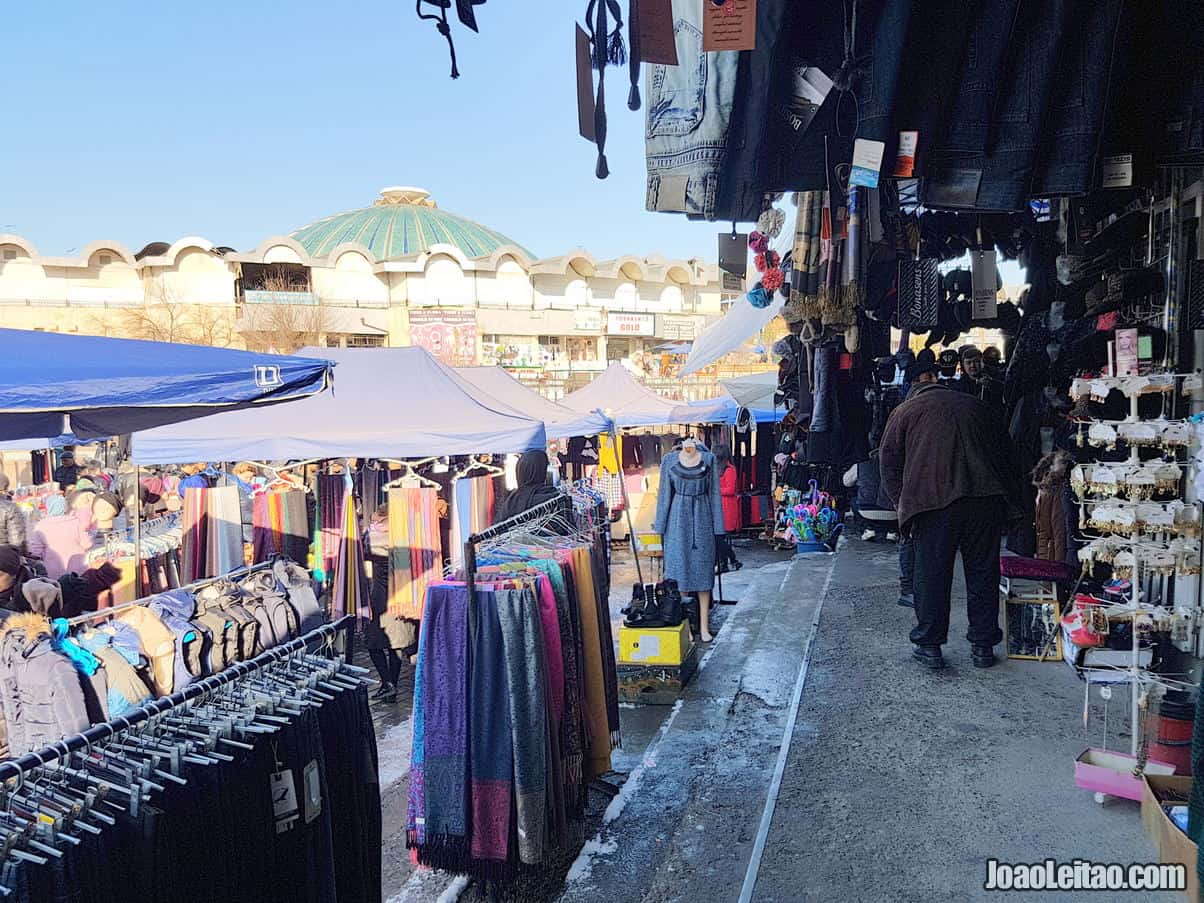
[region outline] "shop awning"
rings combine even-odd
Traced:
[[[600,410],[619,427],[632,427],[715,422],[707,419],[714,412],[696,408],[667,399],[643,385],[633,374],[619,363],[613,363],[587,386],[564,397],[560,404],[583,413]]]
[[[781,310],[785,302],[780,294],[775,293],[773,301],[766,308],[755,308],[745,295],[736,300],[723,318],[704,331],[693,343],[693,347],[680,372],[683,377],[699,371],[729,353],[738,349],[743,344],[761,331]]]
[[[111,436],[204,416],[215,411],[252,407],[258,409],[320,393],[331,384],[332,366],[326,360],[169,343],[5,329],[0,331],[0,439],[46,438],[71,433],[81,439]]]
[[[274,460],[357,457],[401,458],[482,453],[507,453],[545,446],[544,424],[474,390],[473,386],[421,348],[410,347],[379,349],[305,349],[301,353],[322,354],[338,364],[336,389],[289,405],[260,410],[237,411],[134,434],[132,456],[136,463],[155,464],[201,461]]]
[[[591,436],[609,431],[609,420],[594,411],[582,413],[547,399],[522,383],[501,367],[455,367],[455,372],[470,383],[483,395],[491,397],[528,416],[543,421],[548,440],[580,436]]]
[[[82,439],[72,434],[66,434],[49,438],[31,438],[0,441],[0,452],[14,452],[53,449],[92,445],[104,441],[104,438]]]
[[[783,405],[774,405],[774,397],[777,390],[778,376],[776,370],[744,376],[721,379],[720,384],[739,406],[749,408],[757,422],[774,422],[781,419],[787,411]]]

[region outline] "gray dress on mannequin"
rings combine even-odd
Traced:
[[[693,468],[682,465],[678,451],[665,456],[662,462],[654,530],[663,537],[665,578],[676,580],[682,592],[710,592],[714,581],[716,558],[716,537],[725,534],[718,475],[713,454],[701,450],[701,462]]]

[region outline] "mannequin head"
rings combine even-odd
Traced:
[[[701,459],[701,452],[696,439],[689,437],[683,441],[679,458],[682,463],[687,466],[695,466]]]
[[[98,529],[107,531],[113,529],[113,522],[121,510],[122,504],[116,495],[110,492],[102,492],[95,497],[92,506],[93,516]]]

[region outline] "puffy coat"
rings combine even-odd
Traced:
[[[84,694],[76,668],[69,658],[53,649],[50,622],[39,614],[13,614],[3,624],[0,639],[0,702],[6,721],[9,752],[13,757],[37,750],[90,727]]]
[[[16,504],[10,500],[0,498],[0,545],[7,545],[17,547],[23,554],[26,550],[26,524],[24,514]]]
[[[1059,450],[1044,457],[1033,471],[1033,483],[1037,488],[1035,525],[1036,531],[1036,557],[1052,561],[1063,562],[1067,561],[1068,541],[1066,502],[1066,488],[1074,461],[1066,452]]]

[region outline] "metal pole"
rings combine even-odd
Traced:
[[[629,540],[637,572],[637,578],[642,587],[644,582],[641,568],[629,499],[625,483],[617,433],[615,424],[611,419],[609,433],[611,437],[613,450],[615,454],[619,473],[621,493],[623,499],[625,514],[629,531]]]
[[[141,469],[140,465],[135,465],[135,472],[134,536],[134,550],[135,580],[134,584],[135,598],[142,598],[143,590],[141,576],[141,528],[142,498]]]

